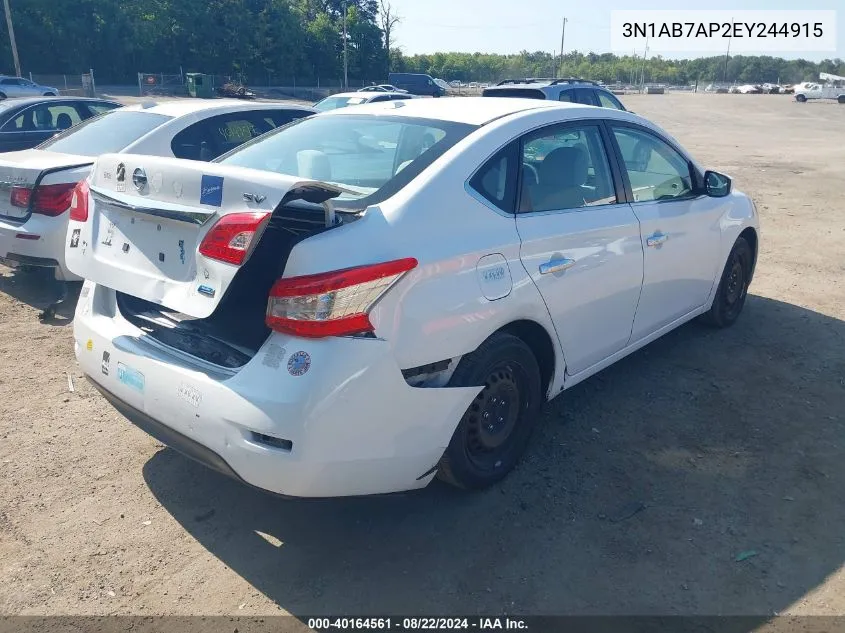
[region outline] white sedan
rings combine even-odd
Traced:
[[[313,114],[313,109],[299,105],[218,100],[208,101],[184,100],[126,107],[87,120],[32,149],[0,154],[0,262],[13,266],[23,265],[53,269],[56,279],[68,281],[77,279],[64,266],[65,239],[72,192],[77,183],[86,177],[96,156],[103,153],[128,152],[208,161],[267,131],[296,119]],[[114,173],[116,186],[126,187],[125,173]]]
[[[513,468],[525,448],[544,402],[691,319],[702,316],[718,327],[732,325],[743,309],[759,249],[756,205],[723,174],[703,169],[671,136],[645,119],[624,111],[548,101],[487,98],[416,100],[368,105],[317,115],[267,135],[212,164],[130,155],[103,155],[75,192],[66,251],[69,269],[86,279],[74,320],[75,353],[82,369],[118,411],[161,441],[230,476],[282,495],[319,497],[381,493],[425,487],[435,475],[468,490],[492,485]],[[134,183],[119,189],[115,175],[121,171]]]
[[[332,95],[314,104],[314,108],[320,112],[328,111],[351,106],[389,101],[405,100],[415,98],[415,95],[411,95],[406,91],[389,91],[365,89],[357,92],[340,93]]]

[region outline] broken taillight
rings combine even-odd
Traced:
[[[216,223],[207,234],[200,245],[199,252],[206,257],[234,265],[241,265],[246,258],[256,233],[260,233],[265,223],[269,220],[270,212],[246,212],[226,214]]]

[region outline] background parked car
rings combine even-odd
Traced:
[[[57,133],[65,130],[85,120],[121,106],[119,103],[107,100],[77,97],[49,98],[39,97],[33,98],[7,99],[0,104],[0,152],[5,152],[28,149],[38,145]]]
[[[407,91],[396,87],[392,85],[388,84],[381,84],[377,85],[373,85],[361,88],[359,92],[390,92],[407,93]]]
[[[314,104],[315,109],[321,112],[367,103],[398,100],[404,100],[413,98],[414,96],[405,91],[398,92],[368,91],[364,90],[355,92],[343,93],[332,95]]]
[[[53,87],[40,85],[22,77],[16,77],[0,75],[0,99],[15,97],[48,96],[58,96],[59,92],[57,88]]]
[[[400,88],[405,90],[414,95],[439,97],[446,95],[447,89],[440,85],[429,75],[425,74],[403,73],[390,73],[388,79],[389,83]]]
[[[184,100],[163,103],[131,106],[112,111],[88,120],[33,149],[0,154],[0,182],[8,183],[8,188],[0,191],[0,260],[9,265],[25,265],[53,270],[55,278],[68,281],[76,279],[65,269],[64,258],[69,208],[74,187],[87,176],[96,156],[105,153],[122,152],[208,161],[274,128],[313,114],[314,110],[305,106],[277,103],[246,102],[238,100]],[[134,175],[119,169],[109,175],[119,189],[132,188]],[[154,190],[160,176],[150,173],[150,185]],[[182,192],[170,190],[178,199]]]
[[[482,95],[486,97],[508,97],[542,99],[605,107],[621,110],[626,110],[623,104],[609,90],[595,82],[588,80],[576,78],[564,78],[555,80],[532,78],[508,79],[499,82],[496,86],[484,88]]]

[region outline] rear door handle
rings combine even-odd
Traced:
[[[647,237],[646,241],[648,247],[657,247],[665,243],[669,239],[669,235],[658,231]]]
[[[540,265],[539,270],[540,274],[549,274],[564,271],[574,266],[576,262],[574,259],[564,258],[560,259],[555,259]]]

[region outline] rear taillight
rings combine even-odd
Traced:
[[[265,324],[273,330],[308,338],[349,335],[370,332],[374,329],[368,315],[373,306],[400,277],[417,266],[418,262],[413,257],[330,272],[278,280],[270,291]]]
[[[32,213],[55,217],[61,215],[70,207],[73,193],[77,184],[76,182],[47,185],[41,185],[36,187],[33,192],[33,196]]]
[[[88,218],[88,204],[89,186],[87,180],[83,180],[76,184],[72,192],[70,200],[70,219],[75,221],[86,222]]]
[[[24,187],[15,187],[11,188],[10,203],[13,206],[21,208],[28,208],[31,198],[32,190]]]
[[[11,191],[10,202],[13,206],[24,208],[32,207],[32,213],[54,217],[60,215],[70,207],[72,194],[77,183],[62,183],[49,185],[40,185],[32,189],[24,187],[13,187]]]
[[[241,265],[246,258],[256,233],[259,233],[270,216],[270,212],[247,212],[243,213],[234,213],[223,216],[212,228],[204,238],[199,248],[199,252],[205,256],[220,261],[236,265]]]

